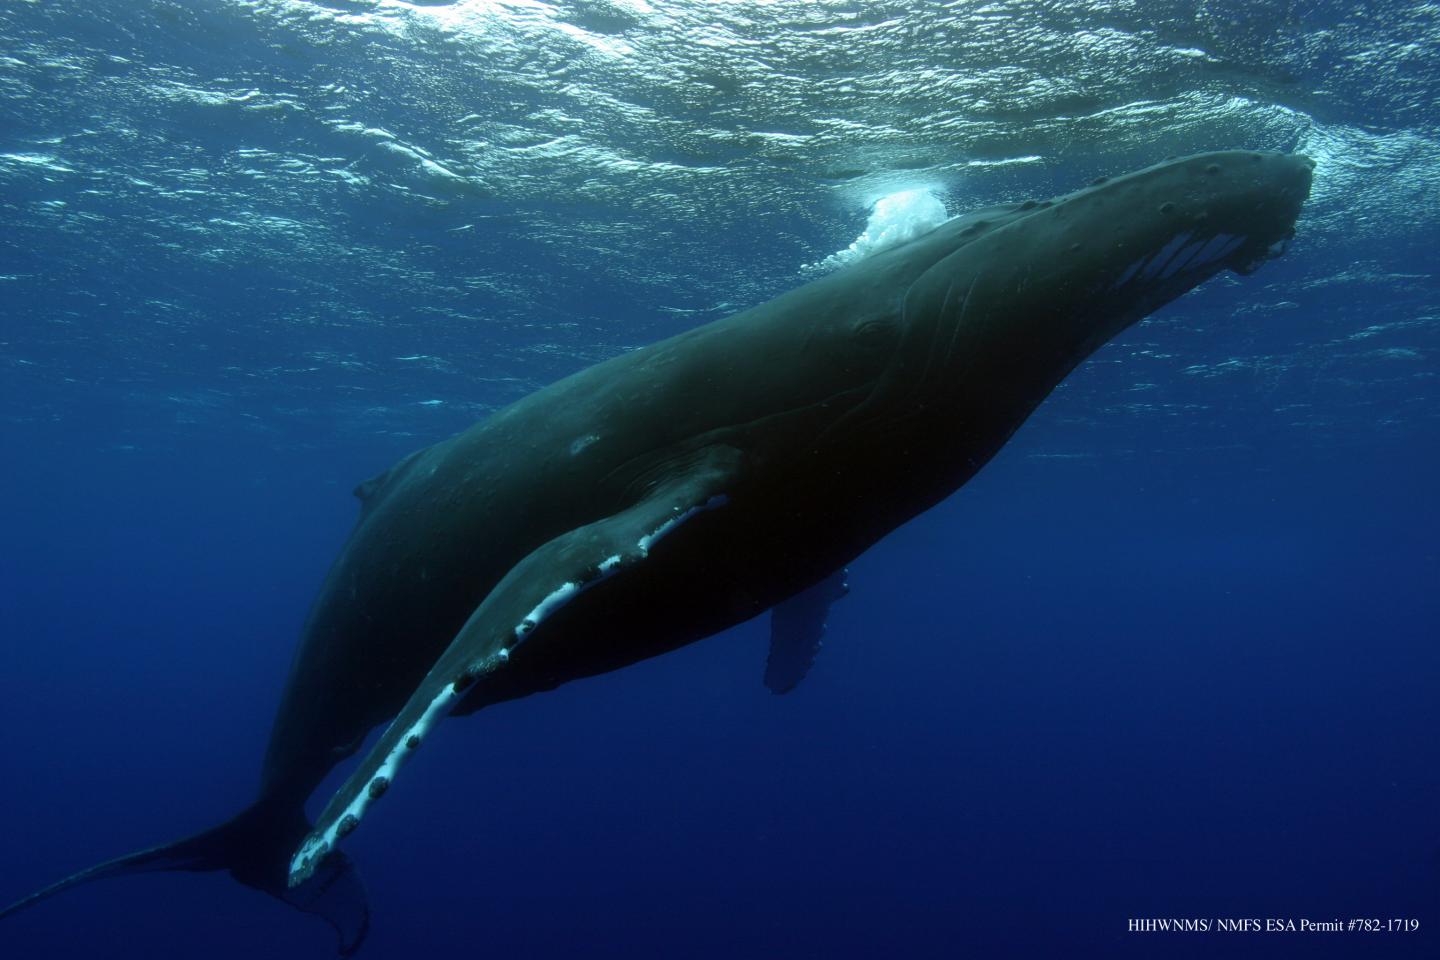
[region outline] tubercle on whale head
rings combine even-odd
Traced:
[[[941,327],[962,326],[958,337],[999,335],[1011,342],[1026,340],[1041,343],[1060,361],[1072,364],[1132,323],[1227,268],[1246,274],[1284,250],[1309,191],[1314,163],[1303,156],[1251,151],[1226,151],[1173,160],[1124,176],[1109,178],[1045,204],[935,265],[916,284],[918,299],[933,309]]]
[[[1112,313],[1148,313],[1226,268],[1246,275],[1285,249],[1310,188],[1314,163],[1304,156],[1252,151],[1229,151],[1199,155],[1167,162],[1066,196],[1028,225],[1035,235],[1049,234],[1042,242],[1057,280],[1062,280],[1078,301]]]

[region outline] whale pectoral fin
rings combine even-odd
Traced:
[[[731,448],[715,446],[688,460],[685,472],[653,486],[641,501],[618,513],[560,535],[532,552],[506,574],[477,608],[361,765],[337,792],[291,860],[289,882],[294,886],[305,881],[343,837],[353,830],[369,806],[387,790],[401,764],[439,720],[450,713],[477,677],[503,667],[513,650],[527,640],[551,614],[583,592],[644,562],[657,542],[699,513],[723,506],[738,471],[740,454]]]
[[[822,644],[831,605],[848,594],[848,569],[843,568],[821,581],[775,606],[771,612],[771,644],[764,677],[765,686],[775,694],[788,693],[803,680],[814,662]]]

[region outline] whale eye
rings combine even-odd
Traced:
[[[891,317],[865,317],[851,326],[851,335],[868,349],[884,345],[892,340],[896,333],[897,327],[895,319]]]

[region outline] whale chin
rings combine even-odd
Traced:
[[[1284,236],[1256,250],[1242,249],[1243,257],[1228,265],[1235,273],[1248,277],[1271,260],[1278,259],[1286,253],[1294,236],[1294,231],[1292,227]]]

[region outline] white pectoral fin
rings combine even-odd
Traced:
[[[726,450],[698,461],[692,470],[656,487],[646,498],[623,511],[564,534],[538,548],[511,569],[480,604],[378,742],[330,802],[290,862],[290,885],[302,884],[343,837],[353,831],[371,804],[388,790],[398,770],[439,720],[448,715],[478,677],[504,667],[513,650],[525,642],[552,614],[584,592],[646,560],[653,546],[699,513],[723,506],[735,463],[734,451]]]

